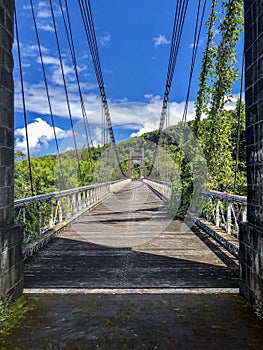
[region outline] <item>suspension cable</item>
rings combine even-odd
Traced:
[[[161,114],[158,132],[157,144],[155,150],[152,164],[147,176],[150,176],[153,170],[156,159],[158,152],[158,148],[161,139],[163,135],[163,131],[167,110],[171,86],[173,79],[176,64],[183,31],[184,24],[188,6],[189,0],[177,0],[176,8],[175,12],[173,28],[169,62],[168,66],[166,82]]]
[[[198,49],[200,38],[202,28],[204,19],[204,15],[205,13],[207,0],[204,0],[203,7],[201,14],[201,18],[200,19],[201,4],[202,0],[199,0],[198,5],[194,35],[193,47],[192,54],[192,58],[190,72],[187,92],[185,105],[182,120],[183,122],[187,122],[186,121],[188,110],[190,93],[191,89],[192,79],[195,65]]]
[[[65,10],[66,14],[65,15],[62,3],[62,0],[59,0],[59,3],[62,16],[65,30],[67,39],[71,54],[72,61],[78,88],[82,113],[84,124],[87,143],[87,148],[91,143],[91,146],[93,146],[93,142],[92,140],[91,133],[88,120],[85,106],[82,92],[80,82],[77,61],[75,47],[73,37],[71,24],[68,5],[68,1],[66,0],[65,1]]]
[[[69,116],[72,133],[74,146],[75,150],[75,153],[77,161],[81,184],[84,185],[83,180],[82,171],[81,171],[79,154],[78,153],[76,137],[72,118],[72,114],[70,104],[69,97],[66,80],[65,76],[64,67],[61,51],[58,35],[55,17],[54,10],[52,2],[52,0],[50,0],[50,6],[52,18],[53,27],[54,29],[58,53],[60,65],[62,76],[65,93],[66,100]]]
[[[99,55],[98,47],[97,42],[91,8],[90,0],[78,0],[79,5],[82,18],[87,38],[93,62],[95,72],[100,92],[102,102],[105,113],[106,123],[107,121],[107,126],[111,142],[114,150],[118,165],[123,176],[127,177],[122,167],[119,156],[115,140],[115,138],[112,126],[110,113],[107,99],[104,84]]]
[[[28,130],[27,115],[25,97],[23,75],[22,63],[20,46],[19,34],[16,7],[14,3],[15,24],[15,27],[17,43],[17,48],[19,64],[20,78],[22,95],[23,111],[25,129],[26,139],[27,149],[28,165],[29,171],[30,183],[31,195],[34,196],[33,179],[32,171],[32,167],[30,155],[30,150],[29,141]]]
[[[91,146],[93,150],[93,142],[89,123],[87,115],[83,96],[80,82],[79,75],[77,60],[75,48],[71,23],[69,9],[68,2],[69,1],[65,0],[65,13],[61,0],[59,0],[59,3],[62,16],[65,30],[68,43],[70,50],[73,65],[79,93],[80,103],[82,112],[82,116],[84,124],[85,134],[89,160],[89,165],[91,170],[92,162],[92,152],[90,146]]]

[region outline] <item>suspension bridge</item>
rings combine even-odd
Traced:
[[[109,145],[103,165],[94,170],[99,182],[86,184],[70,98],[57,18],[60,17],[72,62],[72,67],[79,97],[85,141],[90,159],[92,158],[93,138],[81,82],[70,9],[68,0],[48,1],[52,30],[71,131],[74,163],[78,186],[67,187],[69,159],[64,159],[58,142],[56,120],[56,102],[49,82],[34,1],[28,2],[35,34],[37,51],[43,79],[44,92],[54,136],[57,160],[58,191],[38,195],[34,186],[28,131],[28,110],[19,22],[20,16],[14,3],[1,0],[0,7],[1,89],[1,130],[0,159],[1,181],[0,221],[1,297],[11,295],[16,298],[26,295],[35,306],[28,311],[32,321],[26,320],[26,327],[11,331],[12,339],[7,337],[2,345],[7,349],[12,348],[14,336],[20,348],[35,349],[50,348],[55,349],[118,348],[175,349],[206,348],[210,343],[211,348],[218,349],[223,347],[260,349],[263,345],[261,321],[245,305],[239,294],[251,304],[258,315],[262,316],[263,303],[262,272],[262,113],[260,63],[263,59],[259,44],[263,31],[259,25],[263,10],[262,6],[245,0],[245,54],[248,172],[248,197],[206,189],[202,186],[206,180],[202,162],[195,165],[192,201],[184,218],[178,221],[166,211],[169,204],[180,205],[181,193],[174,199],[172,182],[176,176],[164,149],[169,116],[169,99],[185,22],[189,1],[176,1],[169,60],[160,115],[159,127],[154,145],[138,146],[124,155],[116,140],[101,65],[91,1],[76,0],[96,78],[102,105],[102,145]],[[14,200],[14,120],[13,58],[11,49],[15,33],[19,71],[30,189],[28,197]],[[189,133],[186,124],[191,85],[207,3],[199,0],[197,8],[191,63],[186,101],[182,119],[183,130],[179,136],[183,143]],[[153,322],[143,323],[146,315],[161,322],[159,326]],[[43,321],[44,328],[29,323]],[[199,147],[192,145],[200,159]],[[55,320],[52,326],[47,325],[50,319]],[[74,312],[70,317],[67,307]],[[60,311],[54,311],[56,302]],[[242,334],[237,334],[236,329],[243,330]],[[90,330],[86,332],[81,322]],[[129,329],[129,317],[133,323]],[[27,339],[30,331],[32,339]]]

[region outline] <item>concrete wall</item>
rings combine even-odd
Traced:
[[[12,53],[14,20],[13,22],[14,8],[14,2],[11,0],[0,0],[0,297],[4,296],[7,294],[12,294],[16,297],[22,293],[23,283],[23,267],[21,249],[22,233],[20,228],[13,224],[14,208],[13,210],[14,196],[14,139],[14,92],[12,72],[13,72],[13,60]]]
[[[263,0],[245,0],[245,37],[246,83],[246,103],[247,125],[247,142],[248,180],[248,223],[242,227],[240,237],[241,290],[241,294],[263,315]]]

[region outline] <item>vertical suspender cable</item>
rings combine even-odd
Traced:
[[[109,134],[111,142],[117,161],[120,170],[123,176],[126,177],[126,175],[122,167],[119,156],[115,140],[115,138],[112,126],[109,108],[105,90],[101,68],[99,56],[98,48],[92,15],[91,6],[90,1],[82,0],[78,0],[79,5],[86,34],[92,58],[96,76],[100,91],[101,98],[105,113],[106,121]]]
[[[22,94],[23,112],[24,118],[25,132],[26,136],[27,152],[29,171],[30,182],[31,194],[34,197],[33,179],[31,162],[30,153],[28,132],[27,123],[27,116],[25,98],[24,86],[23,77],[21,54],[19,37],[18,22],[17,17],[16,6],[14,6],[15,18],[15,26],[17,43],[18,57],[19,62],[20,78]]]
[[[199,24],[199,20],[201,7],[201,0],[199,0],[198,5],[198,9],[197,13],[195,29],[194,34],[193,48],[192,55],[192,59],[189,78],[187,93],[186,97],[186,101],[182,119],[183,122],[187,122],[186,121],[188,110],[189,100],[191,88],[192,79],[195,65],[198,48],[200,37],[201,32],[203,24],[206,5],[207,0],[204,1],[201,15],[200,24]],[[198,23],[199,25],[199,29],[198,28]]]
[[[55,142],[58,158],[60,170],[61,178],[63,183],[63,187],[64,189],[66,184],[65,181],[64,174],[62,169],[62,165],[60,155],[59,147],[58,143],[56,130],[55,121],[53,113],[50,95],[49,90],[46,73],[43,56],[42,51],[39,34],[36,19],[34,7],[33,2],[34,1],[30,0],[30,3],[33,21],[36,35],[37,43],[40,59],[42,70],[45,88],[48,103],[51,120],[53,131]]]
[[[66,15],[64,12],[63,6],[61,0],[59,0],[59,3],[62,16],[66,34],[67,39],[71,54],[72,60],[73,65],[76,79],[79,93],[81,107],[85,130],[87,143],[87,148],[91,144],[93,147],[93,143],[86,111],[82,92],[80,82],[78,70],[77,60],[76,55],[75,48],[72,31],[70,18],[68,4],[67,0],[65,0]]]
[[[74,42],[69,11],[68,2],[69,1],[65,0],[65,14],[63,7],[62,2],[63,1],[59,0],[59,3],[62,16],[65,30],[68,43],[70,49],[73,66],[77,83],[80,100],[81,108],[85,131],[87,147],[88,151],[90,170],[91,170],[92,163],[91,158],[92,158],[90,146],[93,147],[93,142],[91,134],[91,132],[88,120],[84,101],[80,82],[78,68],[77,60]]]

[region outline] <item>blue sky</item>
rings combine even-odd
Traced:
[[[92,9],[107,97],[109,101],[112,120],[117,140],[119,141],[158,127],[165,84],[176,0],[153,0],[149,1],[141,0],[126,1],[120,0],[107,1],[103,0],[91,0]],[[29,0],[18,0],[17,8],[27,110],[29,138],[31,154],[35,156],[55,152],[53,134],[36,41]],[[49,0],[33,0],[37,21],[55,121],[57,134],[61,149],[70,148],[70,138],[72,138],[62,79],[52,25]],[[69,0],[69,4],[77,59],[85,104],[93,136],[94,145],[100,143],[101,104],[92,63],[81,19],[77,0]],[[190,0],[170,98],[170,123],[175,124],[182,116],[188,81],[192,50],[194,25],[198,1]],[[57,0],[53,0],[67,83],[70,94],[70,106],[79,142],[79,147],[83,146],[83,125],[81,121],[81,108],[70,54],[66,39],[60,11]],[[14,46],[15,66],[14,75],[16,91],[15,102],[16,147],[25,151],[25,133],[23,119],[16,42]],[[198,72],[206,38],[204,26],[201,37],[190,99],[188,119],[192,119],[194,115],[193,106],[198,88]],[[210,11],[211,0],[207,0],[206,19]],[[239,58],[242,51],[242,40],[238,46]],[[238,82],[233,91],[238,94]]]

